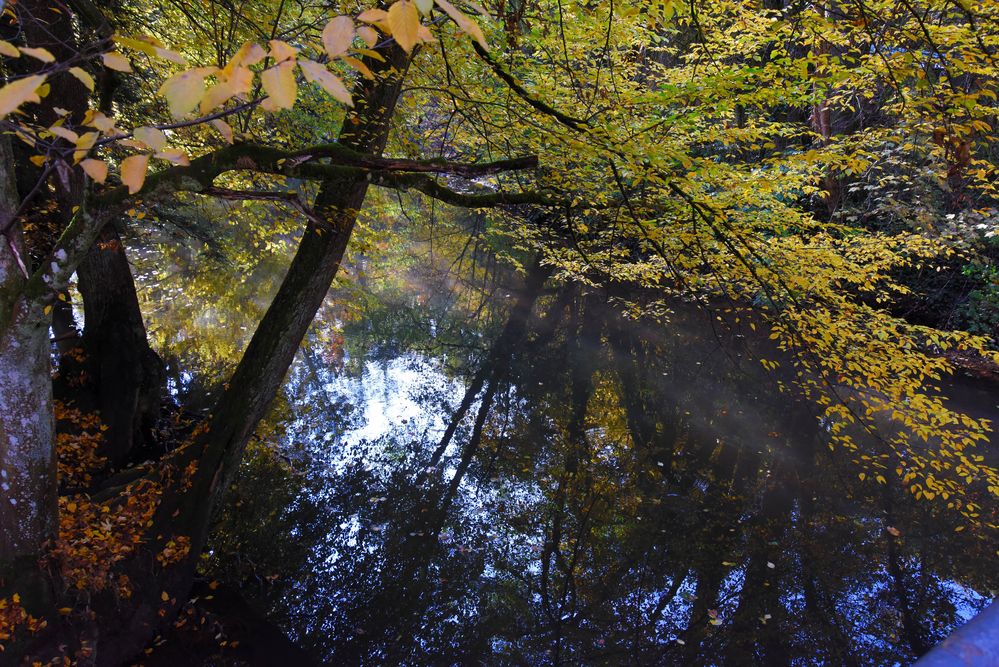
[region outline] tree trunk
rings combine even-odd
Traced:
[[[313,210],[324,224],[309,223],[283,282],[253,336],[213,413],[203,434],[185,452],[184,461],[197,462],[197,471],[188,489],[167,488],[148,534],[153,538],[142,555],[132,559],[127,566],[128,575],[137,585],[128,606],[109,599],[102,607],[97,665],[119,665],[139,653],[162,623],[189,593],[198,556],[206,544],[212,521],[237,470],[244,447],[282,383],[288,369],[339,268],[370,181],[365,176],[345,176],[323,182]],[[344,122],[338,141],[349,149],[380,156],[387,141],[391,120],[410,58],[394,43],[384,52],[386,62],[368,61],[377,79],[359,83],[354,90],[355,107]],[[166,541],[177,535],[190,536],[190,553],[185,562],[162,571],[151,572],[147,554],[158,551]],[[161,600],[165,593],[170,602],[164,604]]]
[[[0,562],[41,553],[41,545],[54,535],[57,511],[56,478],[49,331],[53,296],[64,289],[70,257],[65,250],[43,263],[39,274],[34,275],[20,224],[13,218],[21,205],[15,173],[17,164],[7,135],[0,143],[0,228],[6,231],[0,258],[0,437]],[[27,44],[48,49],[60,61],[76,53],[72,16],[50,2],[26,0],[18,5],[22,8],[20,26]],[[66,72],[49,77],[50,102],[37,106],[35,121],[46,127],[59,117],[54,104],[77,105],[75,120],[85,111],[86,91],[81,82]],[[79,170],[67,170],[65,177],[52,179],[58,230],[67,228],[83,196],[83,177]],[[88,244],[87,225],[81,224],[74,228],[73,241]],[[33,247],[35,255],[44,255],[44,250]]]
[[[113,224],[107,224],[78,269],[79,289],[83,298],[85,314],[83,340],[87,381],[85,386],[93,406],[83,406],[99,410],[102,422],[107,427],[99,454],[108,458],[111,468],[117,468],[135,458],[134,453],[144,453],[143,446],[151,444],[151,430],[159,414],[161,385],[163,377],[162,361],[149,346],[133,279],[119,235]]]
[[[48,326],[40,306],[28,300],[24,292],[27,281],[26,250],[20,225],[11,223],[20,200],[14,182],[14,165],[8,135],[0,136],[0,227],[7,230],[0,240],[0,564],[7,564],[19,559],[31,560],[41,554],[43,543],[53,536],[56,524],[56,474],[53,448],[54,432],[50,372]]]
[[[314,206],[317,217],[326,223],[323,227],[312,222],[307,226],[297,252],[275,297],[256,330],[213,414],[201,467],[217,470],[222,476],[199,474],[200,483],[210,480],[209,492],[189,494],[216,507],[233,476],[245,445],[277,391],[340,266],[358,214],[370,184],[364,175],[323,181]],[[393,44],[384,63],[374,62],[375,82],[364,81],[354,90],[355,109],[345,118],[338,143],[359,152],[380,157],[388,138],[391,120],[409,61],[409,55]],[[200,532],[208,530],[205,523]]]

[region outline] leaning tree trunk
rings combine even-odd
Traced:
[[[191,588],[196,562],[206,543],[213,518],[236,471],[245,445],[280,387],[286,373],[339,268],[370,181],[364,176],[345,176],[323,182],[313,209],[323,224],[309,223],[287,274],[251,340],[201,436],[185,450],[186,460],[198,465],[188,489],[166,489],[149,533],[152,538],[144,557],[133,558],[128,567],[129,576],[137,585],[127,606],[114,601],[102,606],[98,665],[120,665],[141,651],[158,627],[185,598]],[[339,139],[342,145],[365,154],[380,155],[387,141],[391,121],[410,57],[393,43],[385,52],[386,62],[368,61],[377,78],[357,84],[354,93],[355,106],[344,122]],[[176,535],[190,536],[190,554],[184,563],[161,571],[149,572],[148,557]]]
[[[224,492],[235,473],[245,445],[281,385],[305,335],[325,297],[343,259],[353,228],[369,187],[369,179],[363,175],[342,177],[323,181],[314,206],[315,216],[326,224],[309,223],[283,282],[256,330],[212,416],[195,491],[203,492],[188,494],[214,509],[219,507]],[[355,108],[344,121],[338,140],[341,145],[361,153],[380,156],[388,139],[390,125],[410,57],[393,43],[384,62],[371,61],[376,81],[363,81],[354,92]],[[207,535],[209,514],[199,508],[193,513],[198,516],[197,537],[202,542]]]

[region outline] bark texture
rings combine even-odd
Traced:
[[[25,297],[24,290],[27,284],[26,249],[20,225],[13,223],[13,215],[20,201],[15,186],[9,136],[0,136],[0,227],[7,230],[0,240],[0,563],[7,564],[20,559],[31,559],[41,553],[43,543],[53,535],[56,518],[55,460],[52,445],[54,438],[54,423],[51,392],[48,329],[43,313]]]

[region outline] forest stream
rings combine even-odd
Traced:
[[[999,67],[999,0],[610,0],[0,0],[0,667],[564,666],[569,667],[934,667],[999,665]]]
[[[999,584],[996,569],[981,567],[995,549],[989,538],[925,501],[874,480],[875,473],[848,452],[828,447],[828,428],[815,406],[780,388],[781,373],[766,373],[758,359],[775,354],[765,336],[720,310],[678,304],[664,325],[625,318],[606,291],[551,286],[538,266],[521,273],[453,261],[411,244],[391,266],[376,272],[363,259],[353,262],[358,279],[332,290],[244,464],[202,567],[205,575],[235,586],[318,662],[332,664],[739,664],[754,652],[759,664],[906,665],[987,605]],[[239,345],[252,312],[228,284],[207,281],[218,294],[203,301],[164,300],[162,291],[145,294],[152,337],[165,346],[173,395],[182,405],[209,405],[226,347]],[[994,383],[957,376],[943,385],[960,410],[995,421],[999,414]],[[228,331],[208,347],[189,347],[185,326]],[[143,257],[147,269],[155,266],[155,253]],[[257,273],[252,284],[274,284]]]

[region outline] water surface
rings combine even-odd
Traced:
[[[459,264],[419,248],[406,263],[380,273],[355,261],[356,279],[333,290],[254,445],[215,540],[210,572],[237,581],[301,644],[330,664],[631,664],[904,665],[985,606],[999,586],[995,536],[980,534],[957,514],[866,477],[851,455],[831,448],[818,408],[778,387],[781,376],[765,374],[757,359],[775,352],[743,322],[679,303],[667,321],[632,320],[622,315],[616,293],[551,282],[536,268],[521,272]],[[150,312],[152,330],[175,356],[173,387],[177,395],[208,402],[214,378],[251,330],[255,309],[199,310],[196,303]],[[944,388],[975,416],[999,417],[994,387],[963,379]],[[204,349],[183,346],[196,323],[228,333]]]

